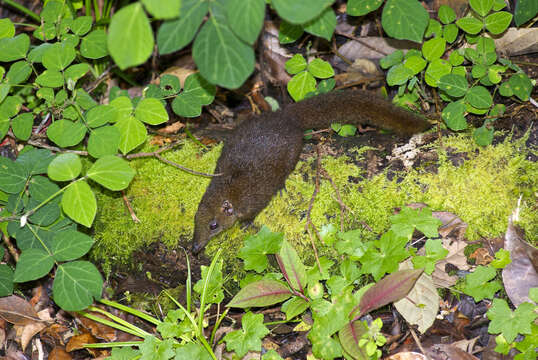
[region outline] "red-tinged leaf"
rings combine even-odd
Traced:
[[[35,322],[40,322],[41,320],[38,315],[30,304],[24,299],[14,295],[4,297],[0,297],[0,318],[1,318],[13,324],[18,325],[26,325]]]
[[[241,308],[254,307],[260,307],[272,305],[283,301],[292,296],[292,294],[286,285],[282,282],[274,280],[263,280],[254,282],[247,285],[242,289],[239,292],[227,305],[229,307],[237,307]]]
[[[306,283],[306,270],[297,253],[294,248],[290,246],[286,240],[283,240],[279,254],[276,254],[277,261],[282,272],[289,285],[295,290],[303,294]]]
[[[397,301],[405,297],[413,287],[415,283],[424,270],[421,269],[416,269],[412,270],[401,270],[387,276],[366,291],[362,297],[359,305],[360,315],[352,317],[355,319],[360,317],[372,311],[390,303]],[[352,312],[353,314],[356,310],[355,308]]]
[[[368,330],[362,321],[354,321],[349,323],[339,331],[339,339],[342,346],[347,353],[351,355],[355,359],[369,359],[369,358],[364,348],[359,347],[359,341],[362,335],[366,333]]]

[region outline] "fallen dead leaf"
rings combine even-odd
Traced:
[[[65,351],[63,347],[55,346],[57,347],[53,348],[49,354],[48,360],[68,360],[72,359],[71,355]]]
[[[66,350],[67,352],[71,352],[75,350],[83,349],[85,344],[92,344],[97,342],[97,340],[93,335],[88,332],[82,334],[71,337],[68,342],[66,346]]]
[[[33,337],[47,326],[47,322],[53,322],[52,318],[50,317],[50,313],[49,309],[45,309],[37,313],[39,320],[25,325],[15,325],[14,328],[16,332],[17,338],[20,344],[23,351],[24,352],[27,346]]]
[[[423,354],[415,352],[400,352],[398,353],[390,356],[385,359],[389,360],[424,360],[427,358]]]
[[[177,121],[161,129],[159,129],[158,133],[162,134],[166,134],[168,135],[173,134],[177,134],[179,130],[180,130],[185,127],[185,124],[179,121]]]
[[[106,341],[115,341],[117,336],[117,331],[113,328],[84,317],[79,317],[78,319],[82,324],[85,328],[89,330],[93,336],[100,339],[104,339]],[[92,315],[98,317],[107,319],[103,315],[93,312],[91,312]]]
[[[23,325],[41,320],[30,303],[24,299],[15,295],[10,295],[12,296],[0,297],[0,317],[11,323],[15,325]]]
[[[494,258],[490,255],[488,250],[482,247],[483,248],[478,248],[468,257],[471,259],[475,259],[476,266],[477,265],[488,265],[493,259]]]
[[[535,28],[510,28],[504,33],[502,37],[495,39],[496,49],[508,56],[523,55],[538,52],[538,28],[534,27]]]
[[[479,360],[478,358],[462,350],[455,346],[444,344],[436,344],[427,349],[426,352],[430,359],[435,360],[448,360],[446,359],[455,360]]]

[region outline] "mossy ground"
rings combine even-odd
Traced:
[[[470,240],[501,235],[505,231],[508,217],[517,204],[518,196],[523,195],[521,223],[530,241],[535,242],[538,231],[535,207],[538,169],[536,164],[525,159],[529,151],[524,148],[524,139],[513,141],[507,140],[495,146],[479,147],[466,135],[454,135],[443,139],[443,149],[450,148],[465,153],[467,159],[457,166],[453,165],[448,155],[435,144],[428,147],[438,153],[437,172],[433,173],[418,169],[408,171],[389,181],[383,172],[367,180],[363,171],[355,165],[356,160],[345,156],[323,158],[323,166],[338,187],[343,201],[350,210],[346,214],[346,227],[355,228],[366,222],[372,230],[372,239],[388,228],[393,209],[414,202],[424,202],[434,210],[453,212],[469,224],[466,235]],[[104,261],[106,271],[112,265],[123,264],[132,265],[130,255],[158,240],[170,247],[189,244],[192,233],[194,213],[210,179],[191,175],[150,157],[131,161],[138,174],[126,193],[141,223],[134,224],[118,194],[103,193],[98,197],[99,211],[95,226],[96,245],[91,253],[95,259]],[[274,197],[270,205],[256,218],[255,225],[267,225],[271,230],[284,232],[287,237],[307,259],[311,258],[310,241],[304,229],[309,202],[314,189],[315,159],[299,163],[286,182],[286,191]],[[220,145],[206,152],[188,140],[181,149],[166,153],[166,158],[198,171],[212,172],[221,149]],[[323,179],[311,214],[312,220],[319,228],[329,223],[339,226],[340,208],[331,184]],[[224,250],[224,259],[234,259],[247,233],[254,229],[243,230],[237,225],[211,241],[206,250],[210,255],[220,248]],[[350,178],[359,180],[350,183]]]

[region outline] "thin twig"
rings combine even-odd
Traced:
[[[194,175],[198,175],[208,177],[212,177],[219,176],[223,175],[221,173],[215,174],[211,174],[200,172],[190,169],[171,161],[164,158],[158,154],[153,155],[161,161],[185,171]]]
[[[153,152],[144,152],[132,154],[125,156],[125,158],[129,160],[137,158],[150,157],[154,157],[155,155],[171,149],[181,144],[183,142],[181,141],[175,141]]]
[[[42,143],[31,139],[26,142],[29,144],[37,147],[46,149],[50,150],[54,152],[63,153],[72,153],[77,154],[83,156],[87,156],[89,152],[85,151],[75,150],[63,149],[45,144]]]
[[[141,222],[139,218],[136,215],[132,207],[130,202],[125,193],[125,191],[122,191],[122,198],[129,212],[134,223],[139,223]]]
[[[333,181],[329,174],[323,169],[322,168],[321,172],[323,176],[327,179],[328,179],[334,190],[336,194],[337,200],[340,206],[340,231],[343,232],[344,230],[344,225],[345,209],[345,205],[344,205],[339,192],[338,188]]]
[[[19,253],[18,255],[17,251],[11,242],[9,237],[8,237],[4,232],[2,237],[4,242],[9,252],[15,261],[16,262],[18,262],[19,258]]]
[[[431,360],[430,359],[428,356],[416,334],[412,327],[410,327],[410,331],[417,345],[423,354],[426,358],[427,360]]]

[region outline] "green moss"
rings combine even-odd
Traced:
[[[469,137],[456,135],[443,139],[443,146],[466,154],[468,159],[458,166],[454,166],[445,152],[438,149],[437,174],[415,169],[401,174],[398,180],[388,180],[384,173],[367,180],[362,171],[346,156],[324,158],[323,165],[334,181],[346,206],[345,228],[356,228],[365,222],[372,230],[372,239],[387,229],[394,208],[413,202],[424,202],[435,210],[450,211],[461,217],[469,226],[466,236],[472,240],[485,236],[497,236],[505,231],[508,217],[517,204],[518,197],[523,194],[521,222],[531,240],[536,241],[538,220],[535,209],[531,208],[535,201],[538,173],[536,165],[525,159],[528,152],[524,147],[524,139],[513,142],[508,139],[499,145],[480,148]],[[194,215],[209,179],[189,174],[153,159],[146,158],[132,161],[138,174],[126,193],[141,224],[135,224],[131,219],[119,194],[106,193],[99,195],[99,211],[95,227],[96,246],[93,251],[94,258],[103,259],[108,263],[126,262],[133,251],[144,247],[155,241],[160,241],[169,246],[186,245],[191,240]],[[295,171],[288,177],[284,194],[275,196],[271,203],[254,221],[257,226],[264,224],[274,231],[284,232],[287,237],[307,259],[311,258],[310,241],[305,229],[306,214],[313,191],[316,172],[314,159],[299,162]],[[328,223],[340,225],[340,209],[332,185],[324,178],[312,209],[312,219],[318,228]],[[182,149],[165,154],[167,158],[190,168],[205,172],[212,172],[220,151],[220,146],[202,154],[196,145],[187,141]],[[211,254],[221,248],[225,259],[236,259],[228,263],[228,270],[237,270],[239,263],[235,257],[248,231],[237,225],[211,241],[206,251]],[[350,177],[359,181],[351,182]],[[362,155],[359,149],[356,156]]]

